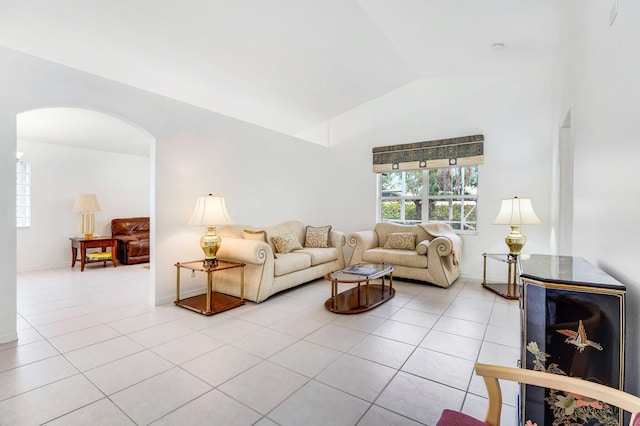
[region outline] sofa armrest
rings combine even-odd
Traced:
[[[344,233],[340,231],[333,231],[333,229],[330,233],[329,240],[329,244],[331,247],[335,247],[340,248],[346,245],[346,237]]]
[[[113,238],[114,238],[121,242],[125,244],[132,242],[136,242],[140,240],[139,239],[130,235],[114,235]]]
[[[238,262],[254,264],[263,264],[269,259],[273,262],[274,255],[271,246],[265,242],[254,240],[249,240],[234,238],[224,238],[217,254],[219,257],[224,259]]]
[[[349,234],[348,241],[349,246],[353,248],[353,253],[349,264],[351,265],[363,262],[362,261],[363,255],[366,250],[378,247],[378,234],[373,230],[367,230],[363,231],[360,231]]]
[[[435,238],[431,241],[427,252],[428,264],[428,268],[434,283],[444,287],[451,285],[460,274],[459,262],[460,258],[460,251],[462,247],[462,239],[456,234],[445,236],[440,236]]]
[[[340,231],[335,231],[331,230],[329,237],[329,245],[336,248],[338,253],[338,264],[340,268],[344,268],[345,264],[344,253],[343,248],[346,244],[346,237],[344,233]]]
[[[449,271],[458,270],[459,266],[460,255],[459,251],[461,246],[459,241],[454,241],[455,239],[459,239],[460,237],[456,235],[453,240],[449,237],[440,237],[434,238],[431,242],[427,253],[429,268],[432,268],[432,265],[440,264],[445,270]]]
[[[440,246],[436,248],[436,252],[439,256],[443,257],[451,255],[452,264],[457,265],[459,264],[463,242],[461,236],[455,233],[453,229],[449,226],[435,224],[435,229],[431,223],[423,226],[426,232],[434,237],[431,244],[442,242]]]
[[[365,250],[377,247],[378,245],[378,240],[377,233],[372,230],[362,231],[354,232],[349,235],[348,242],[350,246],[356,250]]]
[[[453,250],[453,243],[449,238],[445,237],[436,237],[430,242],[429,246],[431,250],[435,250],[435,252],[438,256],[443,257],[451,254]]]

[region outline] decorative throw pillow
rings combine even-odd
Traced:
[[[310,248],[325,248],[329,247],[329,236],[332,226],[328,225],[329,226],[318,227],[306,226],[305,242],[304,246]]]
[[[265,242],[267,241],[266,231],[262,230],[256,231],[248,230],[244,229],[246,230],[243,230],[243,238],[249,240],[255,240]]]
[[[416,234],[412,233],[389,233],[384,248],[395,249],[402,249],[411,250],[415,249]]]
[[[281,253],[283,254],[288,253],[294,250],[300,249],[304,248],[300,244],[294,231],[278,236],[273,236],[271,239],[274,244],[277,253]]]

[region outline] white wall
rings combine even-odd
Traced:
[[[198,242],[204,228],[186,226],[194,210],[197,195],[211,193],[225,196],[228,211],[234,223],[266,226],[293,219],[316,225],[326,225],[327,214],[332,208],[328,195],[332,185],[328,148],[317,145],[205,111],[190,111],[188,133],[182,130],[184,116],[170,119],[172,127],[179,127],[168,131],[162,129],[161,133],[172,133],[165,138],[158,138],[156,162],[157,202],[156,217],[158,229],[156,243],[156,303],[171,303],[175,297],[175,262],[197,259],[203,256]],[[342,229],[341,224],[334,222],[335,229]],[[185,292],[190,289],[186,284]]]
[[[137,125],[155,138],[149,170],[155,178],[150,187],[151,233],[155,248],[151,255],[151,267],[155,285],[152,303],[168,303],[175,299],[175,262],[201,257],[198,240],[203,232],[200,228],[187,226],[197,196],[209,193],[226,195],[229,212],[236,223],[268,225],[291,219],[298,219],[311,224],[326,224],[329,210],[333,209],[330,192],[337,185],[331,168],[328,148],[313,144],[250,124],[16,52],[0,47],[0,152],[0,231],[5,239],[0,251],[0,342],[15,339],[16,288],[15,167],[16,135],[16,115],[21,112],[53,105],[78,106],[118,116]],[[342,223],[334,223],[335,229],[342,229]]]
[[[21,161],[31,162],[32,226],[28,228],[19,228],[17,232],[17,270],[22,271],[64,266],[70,266],[71,254],[69,238],[80,234],[80,215],[71,211],[79,193],[96,193],[102,211],[95,213],[96,235],[111,235],[110,222],[112,218],[150,216],[149,158],[26,140],[18,140],[18,150],[25,153]]]
[[[632,0],[619,0],[619,14],[612,27],[609,22],[611,2],[570,2],[565,12],[567,25],[563,42],[565,48],[559,58],[553,108],[554,116],[553,126],[559,128],[566,113],[571,109],[572,119],[571,126],[575,151],[573,245],[574,255],[580,256],[597,265],[627,286],[627,341],[626,354],[627,388],[636,394],[640,393],[640,342],[635,333],[640,327],[640,281],[636,270],[640,254],[640,230],[637,225],[640,206],[638,184],[638,160],[640,156],[640,144],[638,138],[638,123],[640,115],[640,3]]]
[[[8,342],[17,339],[16,326],[16,300],[17,294],[16,281],[16,164],[16,119],[12,108],[8,103],[3,101],[0,105],[0,235],[3,241],[0,245],[0,343]],[[4,68],[9,65],[1,61],[0,76],[4,76]]]
[[[479,167],[478,222],[478,233],[474,235],[463,235],[462,271],[465,276],[482,277],[482,252],[504,253],[507,248],[503,237],[509,233],[509,227],[491,224],[498,212],[501,199],[515,196],[530,198],[543,225],[523,226],[523,233],[529,238],[524,253],[549,253],[550,163],[550,92],[548,76],[505,76],[483,77],[424,79],[409,84],[400,89],[362,105],[331,120],[329,133],[333,167],[343,183],[341,190],[333,194],[347,231],[370,229],[376,222],[376,175],[372,171],[372,147],[479,134],[484,134],[485,163]]]

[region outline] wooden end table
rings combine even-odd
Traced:
[[[104,259],[87,260],[87,249],[96,248],[101,248],[104,253],[109,246],[111,249],[111,260],[115,268],[117,266],[116,253],[116,239],[112,237],[108,237],[95,237],[91,239],[86,239],[83,237],[74,237],[68,238],[71,240],[72,262],[71,267],[74,268],[77,258],[79,248],[80,251],[81,271],[84,271],[85,264],[103,262],[103,266],[106,267],[106,263],[110,260]]]
[[[237,307],[244,304],[244,267],[247,266],[243,263],[219,260],[216,266],[206,264],[201,260],[174,264],[177,270],[176,287],[176,299],[174,303],[178,306],[209,316]],[[181,268],[187,269],[192,271],[203,272],[207,273],[207,286],[206,293],[184,299],[180,299],[180,284]],[[216,292],[213,285],[213,274],[219,271],[233,269],[240,268],[240,298]]]
[[[390,264],[362,263],[327,274],[324,278],[331,282],[332,290],[331,296],[325,303],[325,307],[333,313],[352,314],[368,311],[394,297],[395,293],[393,286],[393,273],[395,266]],[[356,284],[356,286],[338,294],[338,287],[339,283]],[[381,278],[381,284],[373,284],[369,281]],[[389,285],[385,287],[385,278],[388,274],[389,278]]]

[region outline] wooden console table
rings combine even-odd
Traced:
[[[179,306],[199,313],[208,316],[234,308],[244,304],[244,263],[219,260],[216,266],[207,265],[201,260],[175,264],[177,270],[176,287],[176,299],[174,303]],[[181,268],[187,269],[196,272],[205,272],[207,275],[207,286],[206,293],[184,299],[180,299],[180,286]],[[213,274],[218,271],[225,270],[239,268],[240,276],[240,298],[216,292],[213,285]]]
[[[78,249],[80,250],[81,270],[84,272],[85,264],[103,262],[106,268],[107,261],[111,260],[115,268],[117,266],[116,253],[116,239],[112,237],[95,237],[91,239],[86,239],[83,237],[70,237],[71,242],[72,260],[72,267],[74,267],[78,256]],[[109,246],[111,249],[111,259],[103,259],[87,260],[87,249],[96,248],[101,248],[104,253]]]

